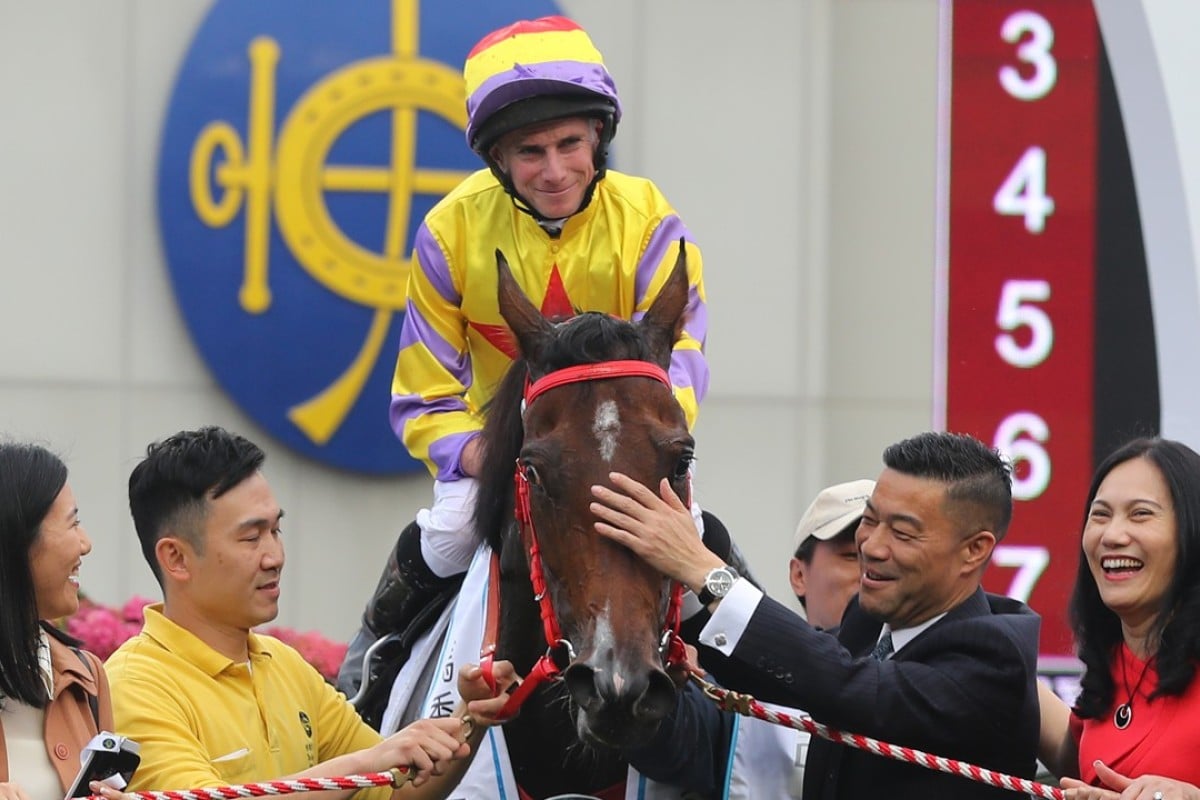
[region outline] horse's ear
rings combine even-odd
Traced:
[[[671,352],[682,331],[685,320],[684,312],[688,303],[689,285],[685,240],[681,237],[679,241],[679,251],[675,265],[656,298],[640,323],[639,327],[650,346],[654,356],[665,369],[669,366]]]
[[[522,355],[527,361],[536,362],[546,342],[552,335],[552,326],[528,299],[513,276],[505,256],[498,248],[496,253],[498,278],[498,301],[500,313],[516,337]]]

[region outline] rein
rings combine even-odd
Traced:
[[[866,751],[879,756],[970,779],[990,786],[1035,796],[1047,800],[1065,800],[1066,795],[1063,789],[985,768],[980,766],[936,755],[913,748],[900,746],[860,734],[847,733],[814,721],[809,715],[797,716],[767,708],[750,695],[721,688],[705,680],[697,669],[689,667],[689,676],[707,698],[711,700],[723,711],[749,716],[774,724],[804,731],[835,743]]]
[[[542,684],[557,678],[577,656],[571,642],[563,637],[548,589],[531,509],[529,482],[518,459],[514,472],[514,513],[530,563],[530,577],[535,599],[538,603],[548,650],[538,660],[529,674],[512,693],[497,716],[497,721],[506,721],[514,715],[526,699]],[[670,388],[670,381],[666,371],[652,363],[636,360],[615,360],[567,367],[549,373],[525,386],[523,408],[527,409],[541,395],[553,389],[570,384],[626,377],[650,378]],[[493,670],[499,614],[499,555],[493,552],[484,647],[480,665],[484,679],[495,695],[497,691]],[[678,634],[681,619],[682,585],[673,581],[665,619],[660,649],[666,668],[687,662],[685,646]]]

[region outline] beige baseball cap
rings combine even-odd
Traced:
[[[803,515],[796,529],[793,551],[799,548],[810,535],[822,541],[832,539],[863,514],[866,503],[876,485],[874,480],[860,479],[828,487],[820,491]]]

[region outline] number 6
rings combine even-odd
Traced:
[[[998,427],[992,445],[1003,454],[1010,458],[1014,466],[1023,460],[1028,463],[1028,474],[1023,478],[1012,477],[1012,495],[1014,500],[1031,500],[1040,496],[1049,485],[1052,469],[1050,456],[1042,445],[1049,437],[1050,432],[1047,423],[1036,413],[1025,411],[1012,414],[1004,419]]]

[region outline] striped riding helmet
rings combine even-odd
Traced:
[[[469,146],[494,168],[488,151],[502,135],[527,125],[573,116],[597,117],[603,121],[600,146],[597,152],[597,168],[602,170],[607,147],[622,113],[614,82],[587,33],[573,21],[560,16],[549,16],[538,19],[519,21],[485,36],[469,53],[464,68],[467,97],[468,122],[466,136]]]

